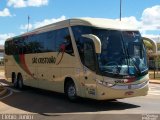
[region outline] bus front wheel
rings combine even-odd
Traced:
[[[67,97],[70,101],[76,101],[77,99],[76,87],[73,81],[68,81],[65,86],[65,93]]]

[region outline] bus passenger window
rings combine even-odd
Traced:
[[[71,39],[69,35],[68,34],[65,38],[64,45],[65,43],[65,52],[73,56],[74,56],[74,53],[72,44]]]
[[[68,28],[64,28],[64,29],[57,30],[56,41],[56,50],[59,51],[60,51],[62,45],[63,47],[64,45],[64,52],[70,54],[68,55],[74,56],[74,53],[72,44],[71,39]]]

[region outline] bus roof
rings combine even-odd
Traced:
[[[134,26],[128,23],[122,21],[110,19],[100,18],[74,18],[72,19],[64,20],[59,22],[48,25],[34,30],[35,32],[40,30],[40,31],[44,29],[46,29],[46,30],[50,28],[54,28],[53,27],[56,29],[70,26],[82,25],[87,26],[92,26],[100,28],[108,29],[123,30],[136,30],[138,29]]]
[[[136,27],[132,25],[123,21],[115,20],[111,19],[99,18],[80,18],[78,19],[72,19],[70,20],[70,24],[71,26],[81,24],[79,25],[94,26],[100,28],[108,29],[123,30],[138,30],[135,28]]]
[[[87,26],[92,26],[105,29],[123,30],[125,30],[129,31],[134,30],[134,31],[138,29],[134,26],[125,22],[111,19],[99,18],[72,18],[74,19],[69,19],[65,20],[55,23],[50,24],[36,29],[30,32],[22,34],[23,35],[16,36],[18,37],[25,36],[37,33],[46,32],[44,31],[54,30],[70,26],[82,25]],[[7,39],[9,40],[13,39],[11,38]],[[12,37],[15,38],[17,37]]]

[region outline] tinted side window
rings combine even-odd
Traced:
[[[64,28],[62,29],[56,30],[42,33],[38,34],[31,35],[17,38],[15,38],[11,41],[6,41],[5,46],[5,53],[9,55],[18,54],[26,54],[35,53],[52,52],[58,52],[62,51],[62,46],[65,46],[64,51],[65,52],[71,55],[73,55],[74,54],[71,39],[68,28]]]
[[[90,27],[84,26],[76,26],[72,27],[72,28],[76,42],[77,47],[82,63],[87,67],[94,71],[95,69],[96,64],[95,57],[96,59],[95,55],[95,51],[93,41],[90,39],[88,39],[81,36],[84,34],[88,34],[92,33],[92,29]]]
[[[12,41],[6,41],[5,46],[5,52],[7,55],[11,55],[22,54],[23,50],[22,41],[21,41],[17,39],[13,39]]]
[[[19,38],[16,40],[17,44],[17,52],[19,52],[15,54],[23,54],[24,41],[24,38],[22,37],[20,38]]]
[[[12,54],[15,55],[17,55],[19,51],[18,48],[18,41],[15,39],[13,39],[12,50],[13,50]]]
[[[91,29],[89,27],[85,26],[86,27],[82,26],[73,26],[72,28],[74,35],[77,47],[81,60],[84,65],[84,42],[86,38],[82,37],[82,34],[87,34],[91,33]]]
[[[25,40],[24,45],[25,43],[25,49],[26,49],[24,54],[35,53],[36,53],[38,48],[39,48],[38,43],[36,39],[36,35],[32,35],[28,36]]]
[[[38,48],[37,53],[41,53],[45,52],[45,48],[44,43],[46,39],[45,38],[46,33],[45,35],[45,33],[41,33],[37,35]]]
[[[11,55],[13,50],[12,49],[12,41],[6,41],[5,44],[5,54],[10,55]]]
[[[46,37],[44,44],[44,48],[46,52],[55,52],[56,50],[56,44],[55,39],[56,35],[56,31],[51,31],[44,33],[45,35],[45,39]]]
[[[38,52],[37,50],[38,53],[49,52],[55,52],[55,40],[56,32],[54,31],[48,31],[50,32],[41,33],[37,35],[38,42],[37,46],[38,48]]]
[[[65,49],[64,51],[69,54],[72,55],[74,54],[73,49],[73,48],[72,44],[71,39],[68,28],[64,28],[64,29],[57,30],[56,39],[56,51],[58,52],[59,50],[59,52],[64,48],[61,46],[65,46],[64,50]]]
[[[62,46],[65,45],[65,52],[68,53],[73,54],[73,49],[71,41],[71,39],[68,28],[63,28],[65,29],[61,29],[47,32],[38,34],[37,37],[38,35],[37,39],[38,37],[39,46],[38,53],[49,52],[58,52],[60,51]]]

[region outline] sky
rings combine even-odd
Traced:
[[[29,15],[29,29],[30,31],[39,27],[52,23],[66,19],[72,18],[83,17],[104,18],[117,20],[118,19],[119,19],[120,4],[120,0],[0,0],[0,45],[3,45],[5,40],[10,37],[19,35],[24,33],[28,31],[27,30],[28,17]],[[159,37],[160,35],[160,0],[122,0],[122,21],[128,22],[132,24],[138,28],[143,36],[150,37]]]

